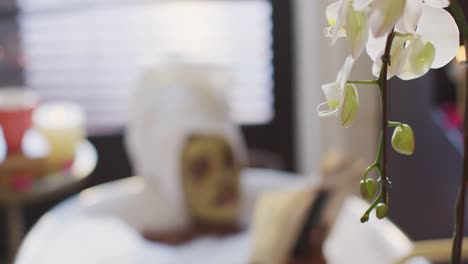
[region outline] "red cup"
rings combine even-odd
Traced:
[[[25,133],[32,125],[32,113],[38,102],[37,96],[34,93],[23,88],[0,88],[0,125],[2,129],[5,142],[7,146],[8,152],[17,152],[21,151],[22,141]]]

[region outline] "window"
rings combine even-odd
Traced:
[[[15,19],[16,10],[14,0],[6,0],[0,2],[0,86],[5,86],[18,85],[22,83],[22,60],[19,42],[18,25]]]
[[[280,158],[284,169],[294,170],[294,122],[292,78],[292,56],[291,1],[283,0],[80,0],[0,0],[0,88],[9,85],[25,85],[40,92],[45,99],[69,99],[83,104],[90,114],[90,127],[107,127],[105,133],[91,136],[90,140],[97,147],[99,154],[99,164],[88,182],[88,186],[132,175],[122,142],[121,128],[125,121],[125,100],[140,71],[148,65],[156,62],[165,51],[176,51],[186,48],[194,59],[232,64],[238,81],[231,95],[236,118],[241,124],[249,147],[273,153]],[[45,204],[35,205],[27,209],[26,222],[30,225],[58,200]],[[217,38],[217,43],[205,43],[206,38]],[[184,27],[193,28],[186,36]],[[0,256],[4,246],[0,238]],[[192,10],[196,10],[197,16],[193,17]],[[200,30],[207,27],[211,30]]]
[[[175,52],[184,50],[191,58],[232,65],[237,81],[231,95],[234,112],[234,117],[242,126],[249,148],[272,154],[274,160],[281,160],[280,167],[291,170],[295,169],[294,134],[294,96],[292,74],[292,18],[291,1],[273,0],[107,0],[8,0],[0,2],[0,51],[5,51],[0,58],[0,87],[8,85],[24,85],[40,92],[45,100],[66,99],[83,104],[88,110],[91,139],[102,152],[100,167],[106,167],[105,159],[115,165],[116,156],[125,161],[124,151],[121,141],[122,129],[125,123],[126,98],[136,83],[142,70],[149,65],[156,63],[166,51]],[[129,169],[101,174],[128,176]],[[104,157],[107,152],[112,152],[114,156]],[[208,38],[217,40],[206,43]]]
[[[273,84],[272,17],[271,2],[264,0],[242,1],[95,1],[77,0],[71,1],[47,0],[23,0],[18,3],[21,11],[20,22],[21,38],[25,57],[24,76],[27,87],[37,90],[45,100],[64,99],[77,102],[84,106],[89,116],[89,126],[92,130],[124,126],[128,94],[136,85],[144,69],[160,61],[168,54],[181,54],[198,61],[227,65],[232,68],[235,82],[229,96],[233,111],[233,118],[241,124],[264,124],[270,122],[274,117],[273,98]]]

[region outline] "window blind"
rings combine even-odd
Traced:
[[[271,3],[266,0],[238,1],[158,1],[76,0],[70,1],[54,0],[23,0],[19,2],[20,14],[19,21],[24,57],[24,77],[27,86],[38,91],[44,100],[53,100],[60,99],[73,101],[83,105],[88,115],[89,128],[118,127],[125,124],[128,95],[136,85],[144,70],[169,54],[179,54],[198,61],[227,65],[233,69],[234,86],[229,95],[233,117],[238,122],[244,124],[260,124],[269,122],[274,115],[273,104],[272,26],[271,15]]]

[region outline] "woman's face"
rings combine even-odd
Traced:
[[[182,152],[182,170],[183,186],[188,206],[193,218],[197,222],[208,224],[233,224],[237,221],[240,202],[239,191],[239,181],[240,167],[234,157],[233,151],[230,145],[224,138],[219,136],[197,135],[193,135],[187,141]]]

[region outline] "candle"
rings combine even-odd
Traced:
[[[76,104],[68,102],[55,102],[43,104],[33,112],[33,124],[43,136],[50,145],[48,160],[52,165],[64,166],[72,161],[74,157],[77,145],[85,138],[85,116],[84,112],[80,106]]]

